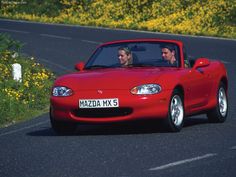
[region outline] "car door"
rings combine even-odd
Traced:
[[[185,69],[187,70],[185,80],[185,91],[186,89],[185,96],[185,101],[186,99],[185,105],[189,111],[198,111],[208,103],[209,97],[211,90],[212,86],[212,82],[211,75],[208,69],[208,67],[201,67],[203,68],[192,69],[194,68]]]

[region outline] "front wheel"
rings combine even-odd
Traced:
[[[223,123],[226,119],[228,112],[228,99],[225,85],[222,83],[220,83],[217,93],[216,98],[217,96],[217,103],[214,109],[213,109],[207,113],[207,115],[209,122],[218,123]]]
[[[184,113],[184,108],[182,95],[176,90],[173,91],[169,105],[168,117],[164,120],[166,127],[169,131],[174,132],[178,132],[182,129],[183,125]]]

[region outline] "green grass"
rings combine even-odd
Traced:
[[[10,36],[0,33],[0,93],[0,127],[4,127],[13,123],[29,119],[37,116],[48,111],[49,105],[49,100],[51,87],[53,82],[55,78],[54,74],[36,61],[33,57],[27,57],[20,54],[20,52],[22,45],[19,41],[13,40]],[[12,64],[19,63],[22,67],[22,82],[13,80],[12,71]]]

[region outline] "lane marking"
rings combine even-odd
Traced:
[[[54,38],[67,40],[71,40],[73,38],[70,37],[62,36],[47,34],[40,34],[40,36]]]
[[[73,70],[64,66],[50,61],[46,59],[41,58],[37,58],[36,61],[40,63],[40,61],[44,62],[57,67],[67,72],[72,72]],[[23,53],[23,55],[27,56],[25,57],[30,57],[27,53]]]
[[[234,146],[229,149],[233,150],[236,150],[236,146]]]
[[[169,168],[180,165],[184,164],[189,163],[200,160],[212,157],[218,155],[214,153],[208,153],[210,154],[205,154],[205,155],[192,158],[179,161],[178,161],[164,165],[148,169],[151,171],[163,170]]]
[[[53,65],[67,72],[72,72],[72,70],[68,68],[58,64],[45,59],[40,58],[36,60],[42,61],[49,64]]]
[[[141,30],[131,30],[118,28],[112,29],[113,28],[99,27],[88,26],[84,25],[85,26],[80,25],[64,24],[59,24],[45,23],[32,21],[20,20],[2,19],[0,19],[0,21],[6,21],[20,23],[38,24],[44,25],[55,26],[63,26],[68,27],[83,28],[96,29],[100,29],[112,31],[121,31],[128,32],[141,33],[152,34],[156,34],[172,36],[190,37],[191,38],[201,38],[217,40],[232,41],[236,41],[236,39],[228,38],[219,37],[207,36],[199,36],[189,35],[179,34],[175,34],[160,32],[147,31]]]
[[[28,126],[14,130],[10,131],[0,134],[0,137],[7,135],[13,134],[24,130],[39,126],[40,125],[45,124],[49,122],[49,120],[47,120],[42,122],[41,122]]]
[[[225,64],[230,64],[230,62],[222,60],[220,61]]]
[[[0,28],[0,30],[10,32],[20,33],[25,34],[29,34],[31,32],[17,30],[6,29],[4,28]]]
[[[87,40],[80,40],[83,42],[94,44],[102,44],[102,42],[93,41]]]

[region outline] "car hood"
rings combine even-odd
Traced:
[[[68,74],[58,78],[55,83],[55,86],[66,86],[72,89],[76,90],[87,89],[85,90],[98,89],[130,89],[136,86],[144,84],[153,83],[157,83],[160,76],[168,72],[168,73],[174,70],[171,68],[155,68],[151,67],[153,68],[125,68],[105,69],[87,70],[71,74]]]

